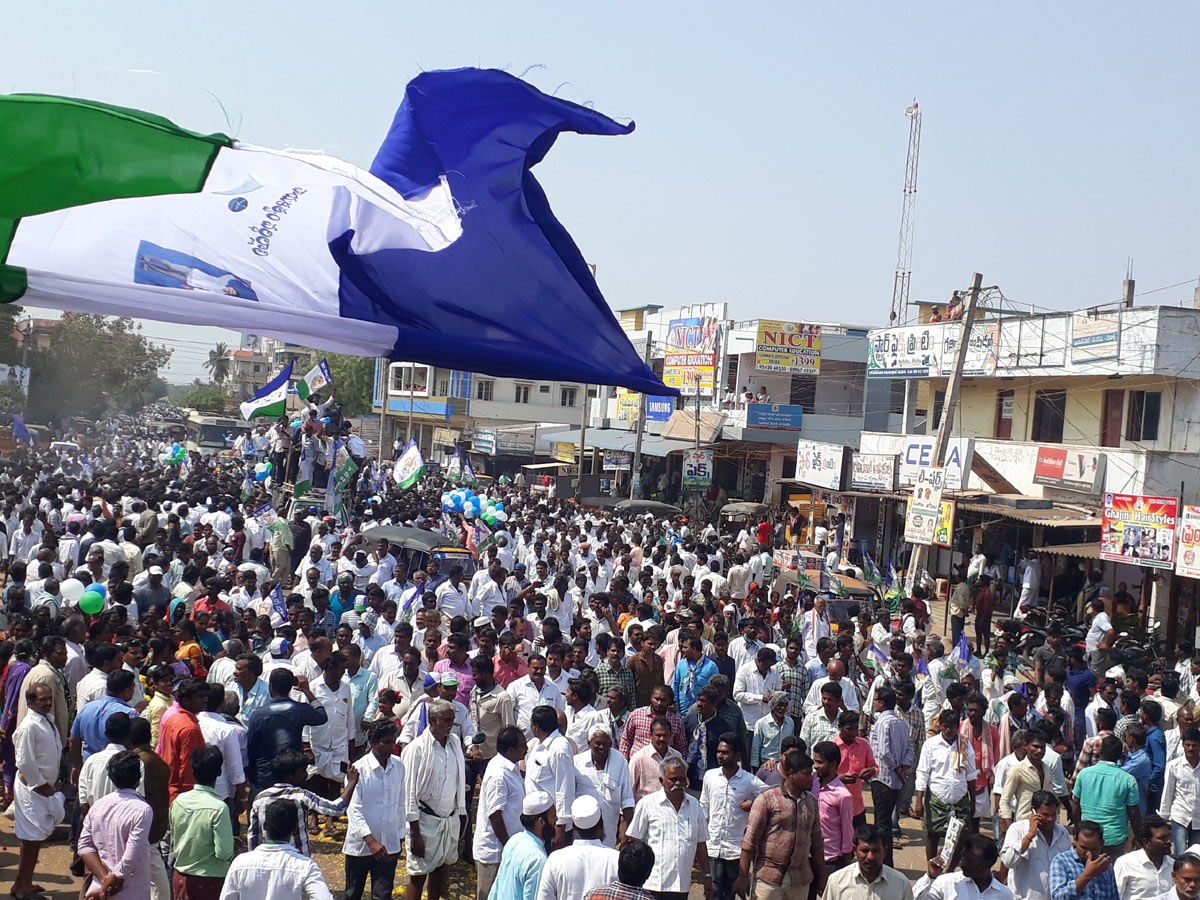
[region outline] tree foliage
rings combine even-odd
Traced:
[[[10,365],[16,365],[20,364],[19,350],[15,332],[18,317],[22,314],[23,308],[14,304],[0,304],[0,363],[6,363]]]
[[[64,314],[48,348],[30,353],[31,379],[28,413],[31,421],[47,421],[70,414],[96,419],[112,408],[129,407],[141,397],[158,389],[157,373],[170,359],[172,350],[152,343],[141,333],[141,326],[130,319],[68,312]]]
[[[207,360],[202,364],[210,373],[215,383],[222,384],[228,379],[232,371],[232,362],[227,345],[219,342],[213,349],[209,351]]]
[[[0,413],[9,414],[20,414],[25,407],[26,399],[24,392],[18,384],[3,381],[0,385]]]
[[[338,402],[342,404],[344,415],[358,417],[370,412],[375,378],[375,359],[371,357],[348,356],[337,354],[323,354],[328,361],[333,379],[333,391]]]
[[[192,408],[203,411],[224,411],[228,395],[222,387],[214,383],[206,383],[196,378],[191,384],[173,387],[169,395],[171,402],[179,406]]]

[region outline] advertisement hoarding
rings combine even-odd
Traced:
[[[755,368],[759,371],[764,371],[794,374],[819,374],[821,355],[821,326],[794,322],[760,319],[758,323],[755,360]]]
[[[837,491],[842,488],[842,466],[845,447],[841,445],[815,442],[801,439],[797,443],[797,453],[796,480],[819,487]]]
[[[1104,498],[1101,538],[1101,559],[1149,567],[1170,569],[1174,567],[1175,537],[1178,521],[1178,499],[1141,495],[1117,494],[1106,491]]]
[[[1200,506],[1183,505],[1179,522],[1179,540],[1175,571],[1177,575],[1200,579]]]
[[[716,318],[705,316],[669,320],[665,349],[663,380],[668,387],[676,388],[685,396],[713,395],[715,391],[717,352],[720,341],[720,323]]]
[[[945,469],[941,467],[924,467],[919,471],[912,495],[909,499],[906,514],[904,540],[910,543],[928,545],[932,544],[941,512],[941,498],[945,483]]]
[[[851,466],[851,489],[860,489],[892,491],[896,489],[897,465],[897,456],[890,454],[866,454],[853,452]]]
[[[787,405],[763,403],[748,403],[747,408],[746,428],[755,429],[766,429],[790,431],[800,431],[803,417],[803,407],[798,405]]]
[[[1094,315],[1088,311],[1080,311],[1072,314],[1071,359],[1073,364],[1118,358],[1120,349],[1120,336],[1121,324],[1119,314],[1107,316]]]
[[[1103,485],[1106,454],[1060,446],[1045,447],[1039,446],[1032,481],[1037,484],[1086,493],[1098,493]]]
[[[869,333],[867,376],[873,378],[943,377],[952,373],[955,352],[962,329],[962,322],[952,322],[879,329]],[[977,323],[973,326],[966,353],[963,374],[968,377],[994,375],[997,369],[999,328],[996,323]]]
[[[686,450],[683,454],[682,487],[703,488],[711,485],[713,473],[713,450]]]

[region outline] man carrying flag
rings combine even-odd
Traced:
[[[423,475],[425,468],[425,463],[414,439],[410,439],[404,452],[396,462],[393,468],[393,479],[400,490],[406,490],[412,487]]]

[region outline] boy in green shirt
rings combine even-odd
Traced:
[[[190,757],[195,783],[192,789],[179,795],[170,807],[170,830],[176,855],[172,880],[172,892],[175,897],[202,898],[219,898],[227,871],[234,856],[233,831],[228,805],[217,795],[214,786],[223,766],[223,757],[219,748],[207,744],[194,750]]]

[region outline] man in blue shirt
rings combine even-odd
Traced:
[[[124,669],[116,669],[108,674],[105,695],[89,702],[79,711],[71,728],[68,754],[74,776],[72,782],[76,781],[83,762],[93,753],[103,750],[109,744],[105,732],[107,720],[113,712],[125,712],[131,717],[137,717],[137,712],[130,706],[134,693],[134,673]]]
[[[1147,813],[1148,799],[1148,789],[1152,776],[1152,760],[1146,748],[1147,730],[1138,724],[1128,729],[1125,734],[1127,756],[1120,768],[1134,776],[1138,784],[1139,798],[1139,812],[1143,815]]]
[[[1165,736],[1160,726],[1162,715],[1162,706],[1158,701],[1151,699],[1144,699],[1141,704],[1140,716],[1142,724],[1146,730],[1145,750],[1149,757],[1151,769],[1146,796],[1147,804],[1152,811],[1158,810],[1164,784],[1166,761],[1166,751]]]
[[[273,761],[282,751],[302,751],[302,735],[304,726],[318,726],[327,723],[327,713],[323,707],[313,703],[314,697],[306,679],[297,677],[289,668],[280,667],[272,670],[268,679],[271,701],[259,708],[250,719],[247,738],[248,757],[247,774],[259,792],[275,784]],[[304,694],[308,702],[301,703],[290,699],[290,691],[294,688]]]
[[[1072,850],[1064,852],[1053,858],[1050,867],[1050,887],[1052,900],[1121,900],[1112,867],[1112,858],[1104,852],[1104,829],[1099,823],[1085,820],[1079,824]]]
[[[485,898],[481,890],[479,900],[535,900],[547,856],[546,845],[555,832],[550,816],[554,806],[554,798],[546,791],[534,790],[524,796],[520,820],[524,830],[510,838],[503,848],[500,864],[490,890]]]
[[[679,640],[680,653],[682,657],[676,666],[672,683],[676,701],[676,710],[682,717],[690,713],[695,703],[699,692],[718,671],[715,662],[703,656],[703,644],[701,638],[694,633],[688,632],[685,636],[681,636]]]

